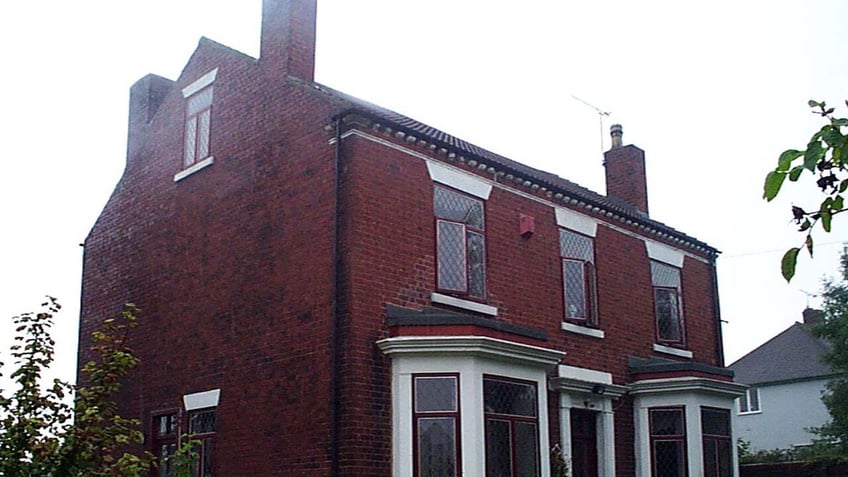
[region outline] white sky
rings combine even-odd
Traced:
[[[708,2],[600,0],[596,1],[400,0],[319,0],[316,81],[407,115],[510,158],[553,172],[602,193],[601,137],[608,148],[608,126],[616,121],[624,125],[624,140],[646,150],[651,217],[722,249],[718,275],[728,364],[798,320],[810,294],[819,291],[823,275],[834,275],[842,240],[848,239],[844,223],[828,235],[819,235],[815,262],[802,258],[798,277],[788,286],[779,275],[779,259],[785,249],[802,241],[788,221],[789,197],[802,206],[813,203],[792,190],[777,206],[760,200],[763,177],[784,148],[802,148],[820,121],[807,111],[807,99],[821,99],[844,106],[848,73],[844,21],[848,16],[848,2],[836,0],[786,1],[721,0]],[[5,68],[0,80],[0,213],[4,230],[0,252],[0,319],[36,309],[45,294],[57,296],[64,305],[57,329],[59,375],[72,380],[74,372],[83,241],[122,172],[125,156],[128,92],[130,85],[149,71],[175,80],[202,35],[254,56],[258,55],[261,0],[148,0],[141,2],[43,0],[0,3],[0,39]],[[599,132],[599,115],[572,95],[613,113]],[[0,327],[0,353],[5,352],[11,327]]]

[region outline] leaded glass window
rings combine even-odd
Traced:
[[[686,477],[688,474],[686,456],[686,428],[683,408],[655,408],[649,410],[652,457],[652,477]]]
[[[413,379],[413,417],[414,435],[416,435],[414,468],[416,477],[450,477],[459,475],[459,438],[458,375],[415,375]]]
[[[712,408],[702,407],[701,412],[702,438],[704,462],[704,477],[730,477],[732,473],[732,457],[731,438],[730,415],[729,410]]]
[[[486,444],[486,477],[535,477],[539,475],[538,417],[537,388],[535,383],[516,381],[498,377],[486,376],[483,381],[484,412]]]
[[[563,266],[563,275],[565,319],[581,321],[586,324],[597,325],[597,316],[594,257],[594,246],[592,238],[569,231],[560,229],[560,250]]]
[[[654,292],[654,300],[657,325],[657,338],[659,342],[670,344],[684,344],[684,334],[681,299],[681,277],[679,268],[656,262],[651,262],[651,273]]]
[[[211,114],[213,95],[213,86],[209,86],[187,98],[185,130],[184,165],[187,167],[208,157],[210,153],[209,149],[211,125]]]
[[[200,441],[199,456],[193,467],[193,474],[197,477],[213,477],[213,471],[214,436],[217,429],[216,409],[205,409],[189,413],[189,432],[192,437]]]
[[[176,474],[171,466],[170,457],[177,451],[177,443],[178,425],[179,421],[177,412],[153,416],[153,451],[156,456],[158,464],[157,477],[172,477]]]
[[[436,220],[437,246],[437,287],[441,290],[462,294],[481,299],[485,297],[485,230],[483,201],[440,186],[434,186],[434,209]]]

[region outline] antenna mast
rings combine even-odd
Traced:
[[[611,112],[601,110],[601,109],[574,95],[571,95],[573,99],[574,99],[593,109],[598,113],[599,117],[600,148],[602,157],[603,157],[604,149],[603,140],[604,134],[603,121],[605,117],[609,117],[611,114]]]

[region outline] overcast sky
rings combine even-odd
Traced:
[[[608,130],[611,123],[623,123],[625,141],[646,150],[651,217],[720,248],[719,283],[728,364],[800,319],[802,308],[817,305],[822,276],[833,275],[847,226],[838,224],[830,235],[818,235],[815,261],[802,257],[798,275],[789,286],[780,278],[778,262],[784,250],[802,241],[789,222],[789,204],[810,205],[817,196],[791,190],[775,205],[761,201],[761,180],[784,148],[802,148],[821,121],[808,112],[807,99],[816,98],[844,106],[848,73],[844,21],[848,16],[848,1],[717,1],[707,2],[604,0],[593,1],[405,0],[319,0],[316,81],[397,111],[500,154],[559,175],[604,194],[601,150],[609,147]],[[125,158],[128,91],[131,84],[149,72],[176,79],[202,35],[256,57],[258,53],[261,0],[149,0],[136,2],[105,0],[1,2],[0,34],[5,72],[0,78],[0,200],[4,230],[0,252],[0,318],[35,309],[47,293],[58,297],[64,305],[57,329],[60,375],[70,379],[74,374],[83,241],[120,176]],[[612,114],[599,125],[599,113],[573,96]],[[0,350],[6,350],[9,326],[0,329]]]

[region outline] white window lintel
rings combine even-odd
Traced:
[[[201,77],[182,89],[182,94],[185,99],[192,95],[214,82],[217,75],[218,69],[217,67],[202,76]]]
[[[463,172],[451,167],[432,161],[427,161],[428,172],[433,181],[446,185],[484,200],[488,200],[493,185],[482,179],[470,174]]]
[[[598,222],[592,218],[565,208],[559,207],[555,207],[555,213],[557,225],[583,234],[592,237],[596,237]]]
[[[213,389],[213,390],[183,395],[183,400],[185,408],[188,411],[213,407],[218,406],[220,395],[220,389]]]
[[[662,262],[679,268],[683,268],[684,257],[684,253],[679,250],[661,243],[646,239],[644,240],[647,252],[650,259]]]

